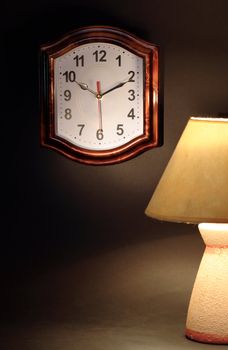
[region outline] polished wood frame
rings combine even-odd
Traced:
[[[40,89],[41,123],[41,145],[57,151],[71,159],[86,164],[98,165],[115,164],[130,159],[151,148],[161,146],[163,141],[163,130],[162,125],[163,119],[160,107],[159,61],[159,54],[157,46],[140,39],[133,35],[123,30],[117,28],[106,26],[91,26],[78,29],[66,35],[59,40],[47,45],[41,46],[40,65]],[[84,149],[74,145],[55,134],[55,107],[54,84],[54,60],[70,50],[80,45],[100,41],[118,45],[142,57],[144,62],[144,134],[123,145],[114,149],[100,151]]]

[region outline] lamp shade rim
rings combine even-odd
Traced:
[[[199,121],[206,122],[217,122],[221,123],[222,122],[227,123],[228,121],[228,115],[227,117],[223,117],[207,116],[192,116],[191,115],[190,120],[195,121],[201,122]]]
[[[146,209],[145,212],[146,215],[151,218],[154,219],[161,221],[165,221],[179,223],[195,224],[206,223],[228,223],[228,218],[221,218],[215,217],[217,218],[209,217],[196,217],[178,216],[174,216],[164,215],[152,212]]]

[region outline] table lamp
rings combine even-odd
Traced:
[[[186,325],[186,338],[205,343],[228,344],[228,119],[216,117],[191,117],[162,176],[160,181],[146,209],[146,214],[153,218],[165,221],[199,224],[199,230],[206,245],[205,251],[197,274],[192,293],[189,306]]]

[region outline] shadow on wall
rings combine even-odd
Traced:
[[[7,258],[8,268],[17,269],[21,264],[25,265],[32,261],[40,263],[71,256],[80,255],[87,251],[91,252],[96,247],[111,246],[121,244],[138,236],[138,232],[144,230],[141,225],[146,225],[147,220],[144,216],[145,198],[144,200],[145,189],[139,189],[140,178],[143,174],[143,167],[136,168],[143,160],[138,159],[116,167],[116,177],[112,175],[113,168],[84,168],[81,164],[76,164],[53,152],[41,149],[39,139],[39,100],[38,77],[38,56],[40,44],[56,39],[68,31],[76,27],[100,23],[117,26],[124,29],[126,25],[110,14],[93,5],[82,6],[68,5],[66,11],[66,6],[56,4],[40,5],[31,2],[25,10],[16,3],[14,10],[11,14],[11,20],[6,23],[7,32],[6,61],[8,67],[7,72],[8,93],[5,100],[6,111],[4,115],[8,115],[10,105],[10,116],[3,119],[3,130],[10,130],[10,135],[12,142],[8,143],[8,134],[4,133],[2,137],[3,143],[8,145],[8,151],[11,156],[6,156],[6,170],[3,175],[5,185],[7,189],[3,196],[5,207],[4,221],[7,228],[7,234],[4,238],[3,260]],[[127,30],[131,31],[142,37],[146,37],[142,30],[127,23]],[[18,69],[9,69],[16,65]],[[147,235],[141,232],[140,237]],[[129,175],[128,186],[126,182]],[[14,95],[14,103],[11,102]]]

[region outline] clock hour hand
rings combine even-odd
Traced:
[[[91,89],[90,89],[86,83],[79,82],[75,80],[75,81],[82,90],[86,90],[90,92],[96,96],[97,96],[97,93]]]
[[[130,81],[130,78],[126,80],[119,83],[113,87],[109,89],[102,93],[101,92],[101,97],[110,92],[121,87]]]

